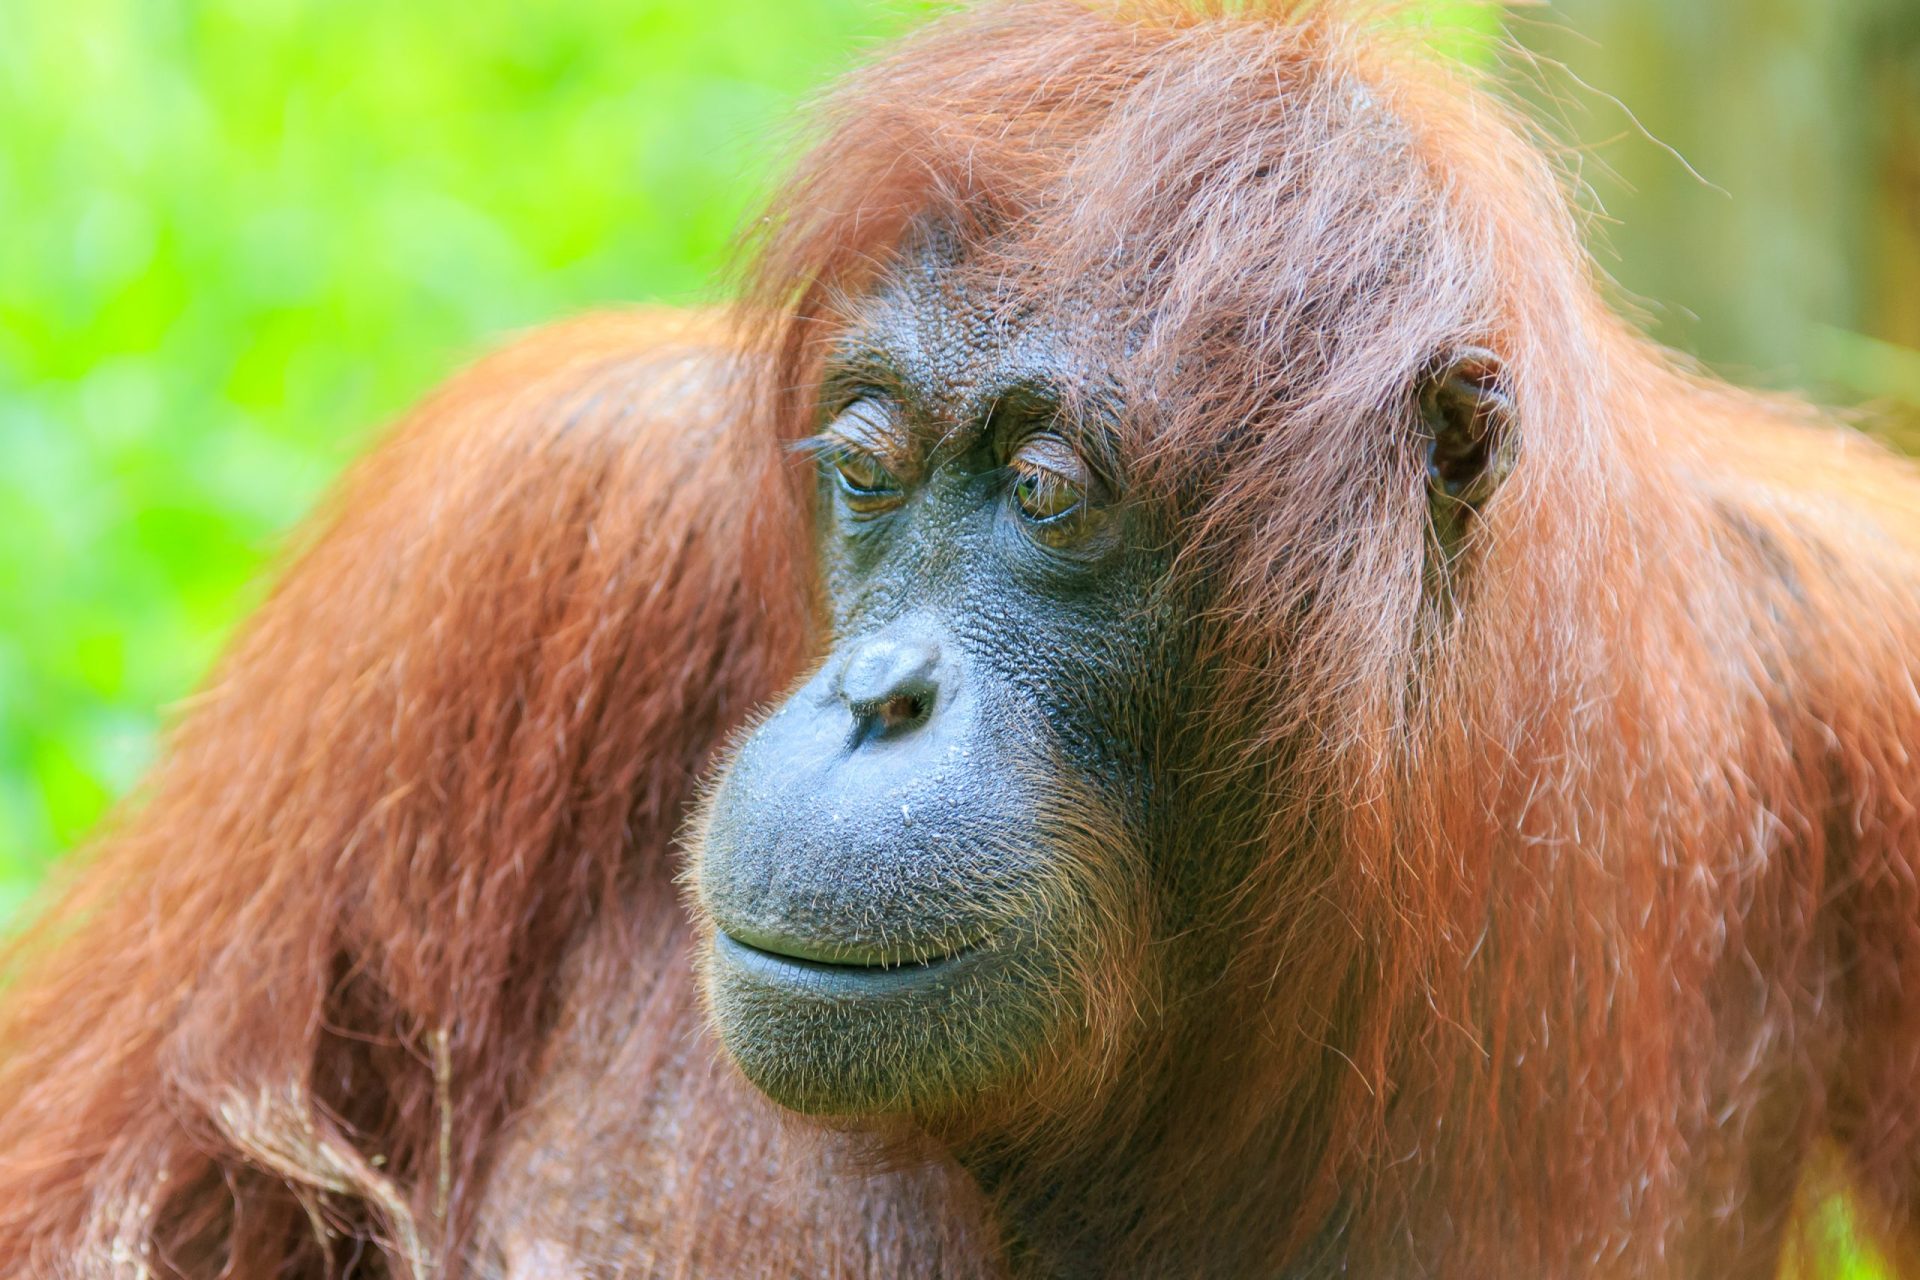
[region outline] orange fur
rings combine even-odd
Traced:
[[[559,999],[557,961],[603,905],[633,887],[661,937],[677,917],[666,850],[692,779],[718,741],[796,662],[805,579],[793,563],[785,479],[726,432],[731,354],[715,321],[640,314],[585,321],[530,338],[453,382],[348,478],[280,586],[199,695],[158,770],[86,862],[58,911],[16,947],[0,1080],[0,1271],[86,1274],[105,1257],[139,1258],[163,1274],[334,1273],[371,1246],[392,1255],[395,1274],[422,1273],[469,1235],[495,1132],[521,1097]]]
[[[1040,0],[960,14],[903,43],[825,104],[822,137],[767,219],[750,305],[732,318],[609,317],[534,337],[457,380],[356,471],[178,731],[166,760],[17,955],[0,1036],[0,1271],[42,1273],[448,1273],[957,1276],[1081,1261],[1115,1275],[1770,1276],[1808,1151],[1832,1137],[1888,1237],[1912,1230],[1920,1165],[1920,476],[1852,432],[1684,371],[1608,312],[1558,179],[1522,122],[1485,87],[1404,47],[1357,4],[1089,8]],[[944,227],[1015,305],[1101,315],[1080,342],[1122,382],[1129,483],[1174,513],[1182,587],[1207,602],[1196,680],[1210,709],[1165,763],[1172,785],[1201,807],[1261,801],[1244,868],[1203,914],[1236,942],[1227,970],[1198,992],[1132,991],[1139,1073],[1109,1072],[1083,1107],[1012,1139],[1015,1187],[1071,1188],[1003,1258],[996,1212],[930,1136],[818,1133],[773,1115],[701,1040],[668,850],[699,773],[752,710],[795,676],[810,648],[805,481],[783,445],[805,433],[814,364],[848,304],[925,226]],[[1515,402],[1521,455],[1445,590],[1429,589],[1423,482],[1403,434],[1406,390],[1435,354],[1466,342],[1501,355]]]

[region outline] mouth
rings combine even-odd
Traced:
[[[758,946],[722,929],[714,934],[715,958],[747,980],[800,997],[832,1001],[864,999],[936,989],[962,974],[982,953],[976,943],[947,952],[922,957],[863,961],[829,960],[775,949],[764,941]]]

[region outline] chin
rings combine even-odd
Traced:
[[[727,1054],[756,1087],[781,1106],[818,1117],[930,1120],[963,1116],[1011,1090],[1027,1091],[1076,1024],[1085,1025],[1085,1002],[1053,967],[1017,945],[1014,931],[923,959],[878,963],[834,963],[767,950],[714,926],[703,951],[704,988],[713,1024]]]

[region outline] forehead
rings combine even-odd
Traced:
[[[1127,407],[1120,374],[1124,355],[1101,330],[1108,314],[1093,289],[1032,288],[1017,274],[963,258],[949,243],[937,240],[910,251],[873,289],[844,308],[844,322],[827,350],[822,397],[830,403],[876,389],[898,399],[907,410],[909,431],[937,433],[944,440],[977,434],[1003,405],[1051,408],[1067,427],[1074,423],[1109,435]]]

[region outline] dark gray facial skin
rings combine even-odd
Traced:
[[[1167,566],[1147,512],[1124,491],[1103,417],[1118,410],[1086,390],[1103,384],[1042,319],[1009,320],[928,259],[869,300],[829,359],[823,389],[818,534],[832,645],[819,669],[746,739],[720,778],[696,843],[693,904],[712,936],[704,977],[717,1028],[731,1057],[774,1100],[811,1114],[923,1116],[962,1109],[999,1090],[1025,1091],[1100,1019],[1097,979],[1135,960],[1146,928],[1133,909],[1146,898],[1150,736],[1168,683],[1154,594]]]

